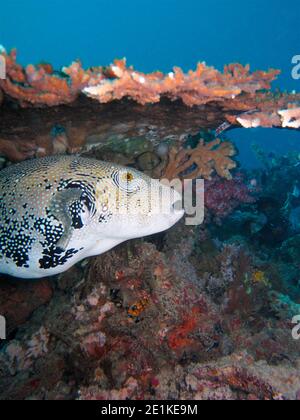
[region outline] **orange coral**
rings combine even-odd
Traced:
[[[234,98],[242,93],[253,94],[261,89],[267,89],[280,72],[276,70],[250,73],[249,66],[244,67],[239,64],[232,64],[225,67],[223,74],[217,70],[203,63],[199,63],[195,71],[190,71],[186,74],[179,68],[175,67],[167,76],[160,72],[146,74],[136,71],[131,67],[126,67],[126,60],[117,60],[109,67],[101,67],[84,70],[79,62],[75,62],[69,67],[64,68],[60,74],[53,72],[51,65],[43,63],[37,66],[30,65],[23,69],[16,61],[16,49],[7,54],[4,49],[0,54],[5,57],[7,70],[7,79],[0,81],[0,86],[6,94],[19,101],[22,106],[33,105],[44,105],[51,106],[73,102],[81,92],[103,103],[128,97],[143,105],[149,103],[158,103],[163,96],[174,100],[181,99],[187,106],[200,105],[215,101],[222,101]]]
[[[67,78],[50,72],[49,64],[46,66],[42,64],[37,66],[29,65],[24,69],[16,63],[16,50],[12,50],[10,54],[3,52],[6,62],[6,79],[0,81],[0,88],[9,96],[18,100],[21,106],[35,105],[40,106],[44,105],[51,106],[73,102],[89,79],[89,75],[82,70],[80,63],[74,63],[69,67],[64,69],[64,74],[70,76]]]
[[[214,171],[220,176],[224,178],[231,179],[230,170],[236,167],[236,164],[230,157],[234,156],[236,152],[231,142],[222,142],[218,139],[214,140],[214,141],[207,143],[202,139],[196,149],[182,149],[178,152],[176,148],[171,148],[169,155],[169,161],[167,166],[163,172],[162,176],[170,180],[178,177],[185,178],[194,179],[198,177],[202,177],[209,180]]]
[[[124,97],[129,97],[141,104],[152,103],[159,102],[162,96],[166,96],[173,100],[181,99],[187,106],[200,105],[213,101],[228,99],[235,97],[243,92],[250,93],[254,93],[259,90],[270,87],[270,82],[274,80],[280,72],[276,70],[272,70],[268,72],[256,72],[251,75],[249,66],[244,67],[238,64],[233,64],[229,66],[225,67],[224,74],[211,67],[206,66],[204,63],[199,63],[195,71],[190,71],[185,75],[180,68],[175,67],[173,71],[167,75],[158,72],[152,73],[147,75],[143,73],[135,71],[132,67],[126,67],[126,60],[118,60],[109,69],[109,74],[113,76],[113,80],[101,80],[100,84],[95,84],[95,80],[82,90],[86,95],[98,100],[103,103],[116,99],[120,100]]]
[[[188,337],[190,333],[194,331],[197,325],[201,311],[198,307],[194,307],[191,312],[191,314],[186,314],[184,318],[184,322],[179,326],[174,329],[170,334],[168,338],[168,344],[171,349],[174,350],[189,346],[193,344],[194,340]]]
[[[141,105],[159,103],[163,97],[173,101],[180,101],[188,107],[196,109],[199,114],[199,126],[203,127],[216,128],[218,124],[225,122],[234,126],[240,126],[248,128],[257,127],[286,127],[296,129],[300,129],[300,94],[284,94],[277,92],[273,94],[270,90],[270,84],[278,75],[281,71],[275,70],[250,72],[250,67],[239,64],[231,64],[224,67],[223,73],[203,63],[199,63],[194,71],[184,72],[176,66],[171,73],[155,72],[148,74],[137,71],[132,67],[127,65],[125,59],[116,61],[108,67],[93,67],[85,70],[79,61],[72,63],[69,67],[65,67],[59,72],[55,72],[49,63],[41,63],[36,66],[30,65],[24,68],[16,62],[16,50],[7,53],[3,48],[0,52],[0,58],[4,58],[6,62],[7,76],[5,80],[0,79],[0,105],[3,101],[3,95],[14,99],[23,107],[32,107],[53,106],[72,103],[82,94],[97,101],[102,104],[127,98],[131,99]],[[162,106],[167,102],[163,101]]]

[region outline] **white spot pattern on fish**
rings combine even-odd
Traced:
[[[118,165],[73,156],[62,156],[31,160],[8,167],[0,172],[0,272],[22,278],[38,278],[61,273],[84,258],[102,253],[129,239],[145,236],[168,229],[183,216],[183,211],[174,211],[173,207],[164,213],[153,213],[152,209],[159,199],[170,194],[169,188],[130,168],[125,168]],[[134,214],[116,211],[129,203],[134,205]],[[174,202],[181,198],[177,195]],[[151,195],[148,187],[151,183]]]

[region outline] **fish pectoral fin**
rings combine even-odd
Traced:
[[[70,241],[70,237],[64,233],[61,238],[60,238],[56,244],[56,247],[61,249],[61,250],[65,252],[67,249],[68,245]]]
[[[55,245],[65,251],[70,241],[71,236],[73,232],[72,221],[72,217],[70,211],[70,206],[76,202],[81,200],[82,194],[82,190],[79,188],[72,188],[63,190],[56,193],[51,202],[50,210],[54,217],[62,224],[63,230],[62,236]]]

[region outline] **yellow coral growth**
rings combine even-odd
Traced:
[[[169,161],[167,166],[163,172],[163,177],[169,179],[173,179],[177,177],[194,179],[197,178],[202,177],[209,180],[215,171],[221,178],[232,179],[230,171],[236,167],[236,163],[230,158],[236,154],[234,146],[229,142],[222,142],[218,139],[217,139],[209,143],[207,143],[202,139],[196,149],[183,150],[177,151],[176,147],[171,149],[169,155]]]

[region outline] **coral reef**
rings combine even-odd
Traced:
[[[198,228],[186,227],[181,223],[169,231],[148,241],[138,240],[121,246],[109,253],[72,268],[54,281],[51,301],[34,312],[30,320],[14,331],[12,338],[0,350],[0,399],[80,399],[84,400],[135,399],[212,399],[269,400],[296,399],[299,394],[299,344],[292,337],[291,318],[298,309],[299,289],[289,299],[285,294],[285,284],[279,273],[286,272],[298,259],[286,262],[267,248],[263,249],[247,236],[246,231],[239,231],[244,237],[219,240],[226,225],[218,225],[217,237],[211,223]],[[217,182],[236,183],[242,188],[242,179],[228,181],[217,178]],[[251,207],[258,204],[249,202],[243,205]]]
[[[8,55],[4,49],[1,54],[3,55],[6,63],[6,79],[0,81],[0,86],[3,91],[12,98],[17,99],[21,106],[35,105],[40,106],[51,106],[70,103],[76,99],[80,91],[84,86],[88,79],[88,77],[82,69],[80,63],[74,63],[69,67],[63,70],[68,79],[62,75],[54,74],[51,67],[42,65],[37,66],[29,65],[24,70],[16,61],[16,50],[12,50]]]
[[[1,111],[0,132],[0,154],[14,161],[19,161],[33,156],[42,156],[65,151],[73,153],[95,144],[102,145],[113,139],[122,142],[132,138],[150,140],[155,147],[161,142],[177,142],[182,145],[189,135],[195,135],[202,128],[216,130],[217,136],[225,130],[237,127],[286,127],[292,129],[299,129],[299,94],[292,94],[269,91],[270,84],[280,72],[274,70],[250,72],[249,66],[244,67],[238,64],[226,66],[223,73],[200,63],[195,71],[191,71],[185,74],[178,68],[166,75],[158,72],[147,75],[126,66],[125,60],[120,60],[107,67],[95,67],[85,70],[78,61],[56,72],[50,64],[29,65],[24,68],[17,63],[15,49],[8,53],[2,48],[0,54],[6,62],[7,78],[0,81],[0,101]],[[205,176],[210,177],[211,164],[204,163],[201,168]],[[62,129],[61,134],[52,136],[58,126]],[[225,170],[225,176],[229,178],[229,173]],[[145,159],[152,160],[149,154]],[[219,145],[219,150],[226,147]]]
[[[12,280],[8,282],[2,277],[0,280],[0,301],[1,315],[6,317],[9,328],[8,333],[12,332],[27,321],[32,313],[37,309],[51,300],[52,294],[52,289],[50,284],[48,281],[34,282],[29,282],[21,284],[18,281]]]
[[[54,294],[50,303],[36,311],[33,316],[0,351],[0,399],[80,399],[85,400],[140,399],[295,399],[300,388],[298,343],[293,340],[287,320],[279,315],[277,319],[260,315],[263,309],[273,305],[269,296],[269,286],[260,281],[261,277],[254,261],[241,246],[233,245],[216,248],[195,264],[193,257],[198,238],[196,234],[180,225],[168,233],[167,245],[161,253],[155,245],[138,240],[133,244],[121,246],[110,254],[98,257],[87,266],[76,267],[56,280]],[[219,280],[219,290],[212,286],[207,270]],[[182,239],[174,247],[173,235]]]
[[[200,63],[195,71],[185,74],[177,68],[167,76],[158,72],[147,75],[136,71],[121,60],[110,66],[84,70],[79,61],[57,73],[48,63],[24,68],[17,64],[15,50],[8,54],[2,50],[7,62],[8,78],[0,81],[0,154],[8,158],[0,163],[4,165],[32,157],[60,153],[77,153],[136,167],[156,177],[205,178],[206,221],[202,226],[192,227],[180,223],[166,233],[121,245],[105,255],[84,261],[51,281],[21,282],[1,277],[0,296],[0,314],[7,318],[8,340],[0,343],[0,399],[79,399],[83,400],[136,399],[191,399],[279,400],[300,398],[300,361],[299,342],[292,337],[292,317],[299,312],[299,247],[300,168],[298,155],[269,157],[256,148],[264,169],[237,172],[234,145],[221,135],[223,130],[236,127],[272,126],[299,129],[299,96],[268,91],[270,83],[276,76],[278,71],[250,73],[249,68],[238,65],[229,66],[221,73]]]
[[[120,142],[129,138],[147,138],[157,145],[161,141],[175,140],[183,142],[188,135],[195,134],[202,128],[208,128],[220,131],[236,127],[271,126],[299,129],[299,94],[291,94],[269,91],[270,84],[278,74],[276,70],[251,72],[248,66],[244,67],[238,64],[226,66],[223,74],[201,62],[195,71],[191,71],[186,74],[177,68],[166,76],[159,72],[147,75],[126,66],[126,62],[122,59],[107,67],[96,67],[84,70],[79,62],[75,62],[59,71],[54,71],[50,64],[30,65],[25,68],[16,63],[16,50],[7,53],[3,48],[0,53],[6,62],[7,76],[5,80],[0,80],[1,130],[0,153],[16,161],[36,155],[54,153],[52,132],[57,125],[65,129],[65,138],[62,143],[63,149],[72,152],[80,150],[93,137],[100,144],[111,138],[118,138]],[[9,141],[14,143],[17,139],[19,144],[10,146]],[[20,106],[28,109],[18,110]],[[17,110],[18,114],[17,122],[15,117]],[[88,98],[95,97],[97,101]]]
[[[200,141],[198,146],[194,149],[183,149],[179,151],[174,147],[170,150],[168,163],[161,176],[170,180],[180,177],[193,179],[198,178],[210,179],[214,171],[221,177],[228,179],[232,179],[230,170],[236,167],[236,163],[231,158],[236,153],[233,145],[229,142],[222,142],[218,139],[206,144],[204,140]]]

